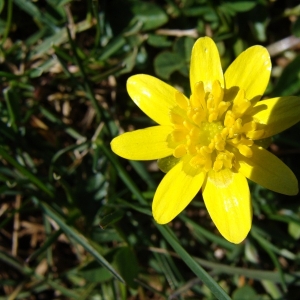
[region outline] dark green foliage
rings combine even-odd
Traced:
[[[275,68],[266,96],[300,95],[299,41],[290,39],[285,49],[281,49],[273,43],[292,35],[299,36],[300,12],[298,1],[168,0],[83,0],[0,0],[0,83],[1,87],[0,120],[0,299],[216,299],[298,299],[299,275],[300,199],[277,194],[251,183],[254,226],[246,241],[239,245],[233,245],[220,236],[211,221],[199,193],[186,210],[169,225],[161,226],[156,224],[151,213],[151,204],[155,190],[163,174],[156,165],[129,161],[117,157],[111,152],[109,142],[120,132],[154,125],[131,101],[126,91],[126,80],[131,75],[141,73],[156,76],[181,89],[189,96],[189,66],[191,49],[194,42],[199,36],[210,35],[217,43],[224,68],[242,51],[255,44],[262,44],[270,50]],[[274,138],[270,149],[277,155],[300,177],[299,164],[299,123],[292,128]],[[163,161],[160,166],[166,170],[172,162]]]

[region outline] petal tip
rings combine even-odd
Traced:
[[[298,182],[297,182],[294,187],[293,187],[288,195],[293,196],[297,195],[299,192]]]
[[[227,235],[223,235],[228,241],[234,244],[239,244],[243,242],[246,239],[249,232],[251,228],[251,226],[242,232],[232,232]]]
[[[116,153],[115,149],[116,141],[117,137],[115,138],[112,140],[111,140],[110,144],[111,150],[115,153]]]
[[[152,212],[154,220],[159,224],[162,225],[164,225],[168,223],[173,220],[173,218],[171,219],[165,214],[163,212],[159,212],[158,209],[153,209],[153,212]]]
[[[249,220],[244,221],[244,225],[242,219],[240,219],[239,226],[225,226],[228,224],[223,224],[219,222],[217,227],[220,233],[225,239],[234,244],[239,244],[243,242],[245,240],[251,229],[252,221],[252,217],[249,218],[245,218]],[[226,220],[226,218],[223,219]],[[252,216],[252,212],[251,215]]]
[[[243,242],[246,238],[246,237],[241,238],[243,239],[231,239],[233,240],[228,239],[228,241],[232,243],[237,245]]]

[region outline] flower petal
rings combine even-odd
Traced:
[[[144,129],[138,130],[131,132],[125,133],[113,139],[111,143],[111,147],[113,152],[122,157],[127,159],[136,160],[152,160],[157,159],[171,155],[174,149],[168,147],[168,135],[172,132],[173,128],[170,126],[155,126]]]
[[[206,173],[200,172],[189,165],[189,163],[185,160],[183,160],[173,167],[165,176],[159,185],[155,194],[152,206],[154,219],[160,224],[166,224],[175,218],[190,202],[193,199],[200,189],[204,180]]]
[[[239,87],[245,90],[245,95],[248,100],[258,101],[264,93],[266,88],[269,81],[271,70],[271,63],[268,51],[264,47],[260,46],[254,46],[249,48],[245,51],[240,54],[228,68],[225,73],[225,84],[227,90],[233,87]]]
[[[224,86],[224,80],[223,73],[218,50],[215,43],[211,38],[207,37],[203,37],[198,39],[195,43],[192,50],[190,70],[190,80],[191,90],[193,94],[196,82],[203,81],[205,86],[208,90],[211,90],[211,85],[214,80],[218,80],[223,88]]]
[[[127,90],[130,96],[137,106],[146,114],[152,119],[156,122],[161,125],[170,125],[169,112],[171,108],[177,105],[175,101],[175,95],[178,91],[176,89],[160,80],[152,76],[141,74],[139,75],[135,75],[130,77],[127,82]]]
[[[296,195],[298,192],[298,182],[294,174],[281,160],[271,153],[263,148],[258,146],[254,144],[251,149],[254,155],[250,158],[245,157],[236,150],[235,157],[238,162],[239,166],[238,171],[251,180],[266,188],[274,191],[280,193],[288,195]]]
[[[253,116],[258,122],[262,124],[266,124],[266,126],[262,127],[265,131],[263,136],[260,138],[266,138],[274,135],[292,126],[300,121],[300,97],[290,96],[284,96],[286,97],[281,97],[260,101],[253,107],[253,111],[258,111]]]
[[[205,204],[212,219],[221,234],[229,241],[237,244],[243,241],[246,237],[251,228],[252,212],[249,189],[247,179],[242,175],[238,173],[235,173],[228,169],[225,169],[217,172],[211,170],[208,175],[207,180],[203,187],[203,196]]]

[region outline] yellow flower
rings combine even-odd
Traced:
[[[204,202],[213,221],[222,235],[232,243],[239,243],[245,239],[251,227],[252,216],[251,201],[247,178],[271,190],[288,195],[298,194],[298,183],[294,174],[282,161],[259,145],[261,140],[276,134],[300,121],[300,97],[281,97],[259,101],[265,90],[269,80],[271,69],[270,56],[263,46],[254,46],[241,53],[223,75],[218,49],[212,39],[206,37],[197,39],[192,51],[190,71],[191,95],[189,99],[179,91],[154,77],[142,74],[133,76],[128,79],[127,86],[128,93],[138,107],[159,125],[123,134],[111,141],[112,150],[121,157],[133,160],[150,160],[159,159],[159,166],[167,173],[159,185],[155,194],[152,207],[154,219],[161,224],[168,223],[182,211],[202,188]]]

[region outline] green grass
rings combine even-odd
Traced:
[[[233,245],[220,236],[210,219],[200,193],[182,214],[166,226],[156,225],[151,213],[151,203],[157,186],[163,175],[157,168],[157,164],[128,161],[117,157],[110,149],[110,141],[121,132],[149,126],[152,122],[133,104],[126,91],[126,81],[129,76],[140,73],[153,75],[181,89],[189,96],[188,72],[191,47],[198,36],[211,35],[218,45],[224,69],[242,51],[255,44],[261,44],[272,50],[273,74],[265,96],[300,95],[299,65],[299,47],[288,46],[282,52],[272,44],[292,35],[300,36],[300,9],[297,1],[266,1],[159,0],[151,1],[117,0],[104,1],[50,0],[0,0],[0,83],[2,92],[0,108],[0,299],[197,299],[292,299],[297,299],[300,282],[299,266],[300,206],[299,196],[292,197],[276,194],[250,182],[253,207],[253,228],[245,241],[239,245]],[[277,155],[300,177],[299,158],[299,123],[273,138],[270,150]]]

